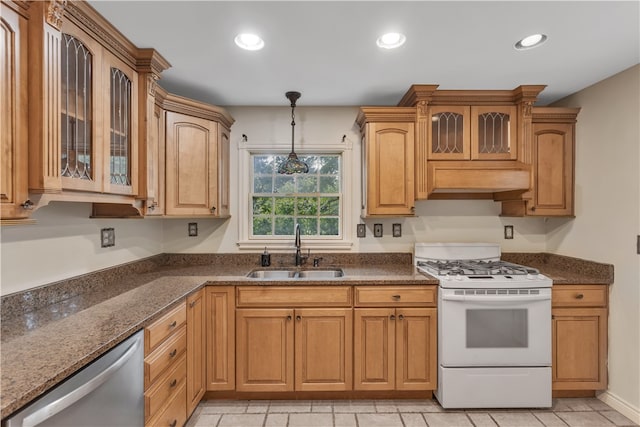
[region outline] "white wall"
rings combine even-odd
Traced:
[[[32,216],[38,223],[28,225],[4,226],[0,229],[1,235],[0,255],[1,265],[0,291],[2,295],[6,295],[82,274],[148,257],[162,252],[162,220],[136,219],[90,219],[91,205],[87,203],[59,203],[55,202],[38,210]],[[114,227],[115,231],[116,245],[110,248],[100,248],[100,228]]]
[[[609,391],[602,399],[627,408],[626,416],[635,415],[633,420],[640,423],[640,258],[636,252],[636,239],[640,229],[640,64],[560,101],[556,105],[581,107],[576,131],[576,218],[570,221],[557,219],[548,221],[547,251],[614,264],[615,268],[615,283],[610,289],[609,342]]]
[[[540,252],[546,249],[545,224],[542,218],[500,218],[500,204],[489,200],[421,201],[416,203],[416,218],[360,219],[360,136],[355,121],[359,107],[296,107],[296,152],[312,144],[334,144],[340,142],[344,134],[353,148],[352,163],[344,166],[345,173],[350,175],[351,212],[346,219],[351,222],[353,233],[352,252],[383,252],[388,251],[411,252],[416,241],[451,241],[493,242],[500,243],[504,251]],[[238,164],[238,147],[243,134],[247,135],[249,144],[270,147],[291,143],[291,109],[287,107],[231,107],[227,110],[236,120],[231,131],[231,164],[240,166],[231,168],[231,219],[226,221],[216,220],[199,220],[199,237],[186,238],[188,220],[165,220],[165,252],[240,252],[236,244],[238,238],[238,222],[247,219],[237,217],[239,203],[248,203],[247,195],[241,195],[238,187],[239,175],[249,173]],[[367,223],[367,238],[355,238],[355,224],[360,222]],[[515,236],[514,240],[503,240],[503,226],[508,224],[514,225]],[[391,237],[392,223],[401,223],[403,235],[400,239]],[[383,223],[384,237],[380,238],[373,237],[373,223]]]

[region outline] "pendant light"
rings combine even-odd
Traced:
[[[295,118],[294,112],[297,99],[301,97],[301,92],[291,91],[284,94],[291,103],[292,112],[291,110],[292,119],[291,123],[292,129],[292,144],[291,151],[286,160],[278,166],[278,173],[283,174],[308,173],[309,167],[306,163],[298,159],[294,149],[294,140]]]

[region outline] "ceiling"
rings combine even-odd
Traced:
[[[138,47],[153,47],[173,65],[162,74],[160,84],[170,92],[222,106],[288,106],[285,91],[302,91],[298,106],[333,106],[396,105],[411,84],[438,84],[440,89],[512,89],[522,84],[546,84],[546,88],[539,97],[538,105],[545,105],[582,89],[640,62],[640,1],[439,1],[90,1],[91,5]],[[243,51],[234,44],[234,37],[241,32],[255,32],[265,40],[265,48],[259,51]],[[376,47],[376,38],[389,30],[406,33],[407,42],[395,51]],[[518,40],[533,33],[544,33],[549,37],[545,44],[535,49],[516,51],[513,46]]]

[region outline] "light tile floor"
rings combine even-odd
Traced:
[[[553,400],[553,407],[548,409],[503,409],[445,410],[434,400],[354,400],[350,401],[270,400],[214,400],[201,402],[187,423],[186,427],[419,427],[557,427],[577,427],[638,426],[630,420],[596,398],[562,398]]]

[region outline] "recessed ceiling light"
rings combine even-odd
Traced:
[[[261,50],[264,46],[264,41],[257,35],[249,33],[241,33],[236,36],[234,42],[235,40],[236,45],[243,49],[248,50]]]
[[[376,42],[379,47],[387,49],[393,49],[399,47],[405,43],[406,39],[405,35],[400,33],[390,32],[392,33],[387,33],[379,37]]]
[[[542,44],[547,40],[547,36],[543,34],[533,34],[522,39],[515,44],[515,48],[518,50],[524,50],[533,48],[538,46]]]

